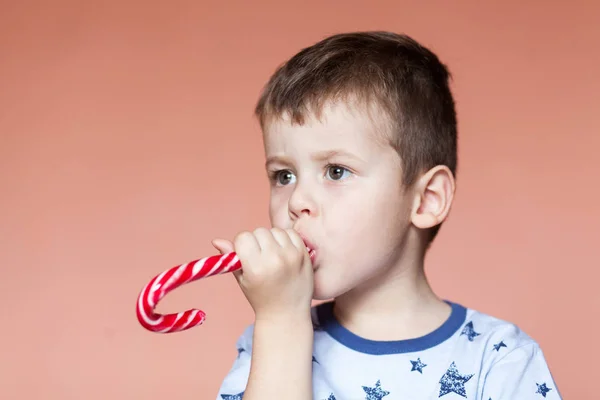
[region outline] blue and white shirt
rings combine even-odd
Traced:
[[[408,400],[435,399],[456,400],[460,399],[479,400],[557,400],[562,399],[540,347],[535,341],[515,325],[451,302],[452,313],[442,326],[427,335],[414,339],[394,341],[372,341],[357,336],[338,323],[333,314],[333,301],[312,307],[314,331],[313,368],[313,400]],[[253,325],[249,325],[237,341],[238,355],[217,394],[217,400],[241,400],[248,380],[252,350]]]

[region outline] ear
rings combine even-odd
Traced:
[[[436,166],[423,175],[418,181],[414,187],[414,198],[411,218],[413,225],[421,229],[428,229],[440,224],[445,220],[450,210],[453,201],[455,189],[455,180],[451,171],[445,166]]]

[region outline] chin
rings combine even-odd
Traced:
[[[313,294],[313,295],[312,299],[316,301],[324,301],[329,300],[335,298],[335,296],[331,295],[327,295],[327,293],[320,293],[316,291]]]
[[[330,298],[328,295],[327,290],[323,290],[325,289],[322,284],[319,280],[315,278],[314,282],[313,293],[313,297],[312,295],[313,300],[324,300]]]
[[[339,285],[343,283],[339,275],[333,276],[320,275],[318,269],[315,273],[314,285],[313,294],[313,299],[318,301],[334,299],[344,293],[344,288]]]
[[[313,300],[321,301],[322,300],[326,300],[331,298],[334,297],[331,292],[330,288],[324,287],[323,283],[317,278],[315,277],[313,293]]]

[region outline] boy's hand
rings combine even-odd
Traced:
[[[244,294],[253,308],[257,319],[293,319],[299,316],[304,317],[309,316],[313,291],[313,270],[309,255],[303,241],[293,229],[284,230],[277,228],[270,229],[259,228],[252,232],[241,232],[234,238],[234,243],[221,239],[212,240],[213,246],[223,254],[234,251],[237,253],[242,265],[241,269],[233,273]]]

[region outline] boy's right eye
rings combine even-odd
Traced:
[[[281,185],[287,185],[291,183],[292,183],[293,179],[295,178],[292,172],[288,170],[281,170],[275,172],[273,178],[276,184]]]

